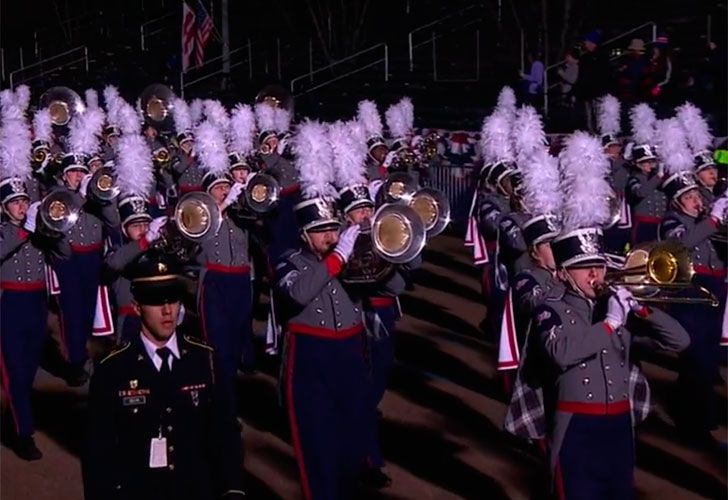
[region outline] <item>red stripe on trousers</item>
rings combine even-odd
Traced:
[[[61,355],[63,356],[66,361],[70,361],[65,332],[63,316],[63,310],[60,304],[60,300],[58,297],[56,300],[58,306],[59,326],[59,333],[61,341],[60,344]]]
[[[200,324],[204,340],[207,342],[208,338],[205,319],[204,306],[204,291],[205,287],[203,278],[203,282],[200,286],[200,291],[198,301],[198,313],[200,320]]]
[[[285,383],[287,410],[291,432],[291,437],[295,455],[299,470],[299,475],[302,493],[305,500],[311,500],[312,498],[304,463],[303,456],[294,408],[293,387],[293,380],[296,336],[289,334],[287,338],[286,378]]]

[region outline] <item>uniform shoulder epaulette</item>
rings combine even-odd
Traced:
[[[184,335],[183,338],[186,342],[195,346],[206,349],[210,351],[214,352],[214,348],[209,345],[202,340],[188,335]]]
[[[131,342],[130,341],[126,341],[114,349],[105,357],[100,361],[100,364],[102,364],[113,357],[114,357],[128,349],[131,344]]]

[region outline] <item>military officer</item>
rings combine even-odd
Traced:
[[[219,374],[214,350],[202,341],[176,334],[177,318],[184,289],[176,273],[176,264],[158,253],[150,251],[139,260],[133,273],[131,288],[135,307],[141,323],[140,331],[102,361],[94,372],[89,392],[89,414],[88,443],[82,460],[85,496],[88,500],[113,498],[141,500],[146,499],[195,500],[244,498],[241,481],[242,452],[241,442],[225,377]]]
[[[29,206],[30,198],[21,177],[11,177],[0,181],[0,199],[5,220],[0,225],[0,326],[2,333],[0,340],[2,344],[3,388],[8,404],[14,428],[12,445],[18,456],[26,460],[37,460],[43,456],[33,440],[34,427],[30,401],[32,386],[40,360],[42,344],[47,331],[47,302],[45,265],[52,259],[57,260],[70,257],[70,249],[64,236],[52,237],[40,231],[42,222],[37,219],[39,201]]]
[[[718,308],[705,304],[670,304],[669,312],[682,324],[691,337],[691,346],[684,354],[678,381],[681,399],[679,405],[679,421],[685,432],[707,444],[715,443],[712,433],[718,425],[716,396],[714,392],[714,384],[718,377],[721,355],[720,342],[723,312],[726,304],[726,256],[718,251],[715,243],[711,238],[718,230],[728,208],[728,199],[724,196],[717,198],[711,207],[707,207],[700,193],[700,189],[692,170],[675,173],[666,179],[664,188],[670,200],[670,209],[660,227],[660,239],[679,241],[688,248],[694,269],[693,283],[708,290],[717,298]]]

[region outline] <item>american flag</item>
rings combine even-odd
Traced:
[[[183,4],[182,29],[182,64],[183,72],[186,72],[191,66],[190,62],[194,55],[194,61],[191,67],[203,65],[204,60],[204,49],[208,41],[214,27],[212,20],[210,16],[200,0],[186,0]]]

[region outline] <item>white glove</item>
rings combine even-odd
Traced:
[[[39,207],[41,203],[39,201],[31,204],[27,210],[25,220],[23,224],[23,229],[29,232],[35,232],[36,226],[36,221]]]
[[[716,199],[711,209],[710,216],[715,219],[721,221],[724,219],[726,211],[728,208],[728,197],[724,196]]]
[[[369,182],[368,187],[369,195],[371,199],[372,200],[376,200],[376,196],[384,182],[384,181],[380,179],[376,179]]]
[[[230,190],[223,203],[222,209],[224,209],[228,207],[237,202],[241,194],[245,188],[244,184],[235,182],[232,186]]]
[[[388,169],[392,163],[393,163],[397,156],[397,154],[395,151],[391,151],[386,154],[384,161],[382,162],[382,166],[386,169]]]
[[[623,287],[618,287],[613,295],[609,299],[607,307],[607,312],[605,321],[614,331],[625,325],[629,313],[637,302],[629,291]]]
[[[356,224],[349,227],[340,234],[338,242],[334,250],[341,258],[343,262],[347,262],[353,251],[355,243],[360,233],[361,229],[360,225]]]
[[[160,237],[162,228],[164,227],[168,220],[168,217],[164,216],[153,219],[150,223],[149,227],[144,237],[149,244],[155,241]]]
[[[78,191],[81,196],[85,198],[87,194],[87,192],[88,186],[92,178],[92,174],[86,174],[82,179],[79,185],[79,189]]]

